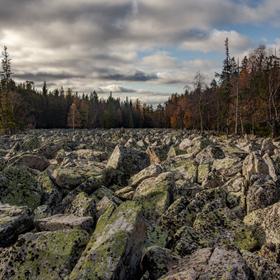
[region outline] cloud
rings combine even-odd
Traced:
[[[116,84],[113,84],[111,85],[100,87],[96,90],[98,93],[111,93],[109,92],[116,93],[132,93],[137,92],[136,90],[127,88],[124,87]]]
[[[233,52],[240,51],[248,49],[251,45],[250,39],[243,35],[233,30],[229,31],[221,30],[214,29],[214,30],[210,32],[208,36],[199,41],[187,41],[182,44],[182,47],[186,49],[186,50],[199,51],[207,53],[208,52],[215,52],[219,51],[219,52],[224,50],[224,43],[226,38],[228,38],[230,43],[230,47]]]
[[[58,73],[53,73],[41,72],[38,72],[34,73],[28,73],[18,74],[14,75],[15,78],[26,81],[49,81],[60,80],[78,78],[82,78],[80,77],[82,76],[69,73],[62,73],[64,72]]]
[[[155,74],[148,74],[141,71],[137,71],[133,74],[129,74],[115,73],[111,73],[103,74],[99,75],[99,78],[103,80],[124,81],[143,82],[149,81],[156,80],[158,79],[158,76]]]
[[[76,90],[87,92],[94,88],[105,88],[122,81],[122,88],[116,89],[123,93],[129,93],[129,89],[136,88],[140,89],[144,83],[146,88],[161,85],[167,91],[175,88],[179,91],[186,83],[190,83],[195,73],[199,70],[207,73],[211,76],[218,66],[218,62],[207,57],[207,53],[215,51],[223,55],[225,38],[229,36],[232,53],[242,53],[251,47],[250,39],[240,31],[234,30],[234,25],[251,24],[265,24],[277,26],[279,23],[280,2],[273,0],[254,1],[248,0],[203,0],[197,1],[175,0],[171,1],[155,0],[43,0],[0,0],[0,44],[7,44],[11,54],[14,71],[18,80],[33,80],[39,83],[46,79],[50,84],[59,86],[72,87]],[[204,53],[201,58],[188,56],[190,51],[199,51]],[[179,48],[179,52],[185,52],[184,58],[175,52]],[[138,95],[139,91],[131,92],[131,96]],[[153,96],[152,92],[146,91],[147,96]],[[153,100],[163,98],[156,95]]]

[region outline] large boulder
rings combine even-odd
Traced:
[[[149,146],[146,151],[149,157],[151,163],[158,164],[165,160],[167,157],[168,151],[168,147],[166,146],[157,146],[155,147]]]
[[[143,272],[148,273],[148,276],[150,280],[156,280],[158,279],[165,274],[178,262],[180,258],[176,255],[171,252],[171,250],[157,246],[152,246],[148,248],[147,248],[142,258],[141,266],[143,270]]]
[[[149,178],[143,181],[137,188],[134,194],[133,200],[141,202],[143,206],[144,211],[145,215],[148,219],[155,220],[160,216],[161,216],[171,203],[172,201],[172,190],[174,183],[173,173],[168,172],[160,174],[157,178]]]
[[[163,168],[161,165],[157,164],[153,164],[145,168],[138,173],[132,176],[130,180],[130,183],[131,187],[136,188],[140,183],[146,179],[154,177],[156,177],[161,173],[163,172]]]
[[[274,154],[275,149],[277,149],[277,148],[274,144],[271,138],[267,138],[262,141],[261,149],[261,153],[263,154],[267,154],[266,153],[271,156]]]
[[[275,164],[269,155],[266,153],[263,157],[263,159],[268,167],[268,170],[269,174],[274,181],[277,181],[278,179],[277,168]]]
[[[6,167],[0,174],[0,191],[1,195],[0,198],[0,202],[7,203],[12,205],[27,206],[33,210],[34,209],[41,204],[43,194],[42,190],[40,186],[33,176],[25,168],[13,167]]]
[[[0,252],[0,278],[12,280],[19,279],[30,279],[43,280],[47,279],[51,280],[66,279],[78,259],[88,240],[88,235],[85,231],[77,230],[61,230],[60,231],[33,233],[29,233],[20,236],[20,237],[16,244],[3,252]]]
[[[280,244],[280,222],[279,218],[280,212],[280,202],[279,202],[263,209],[259,209],[252,212],[247,215],[244,219],[244,223],[250,226],[254,226],[259,228],[260,229],[260,233],[259,233],[265,240],[268,243]]]
[[[94,221],[92,217],[79,217],[72,215],[65,215],[60,214],[52,216],[45,218],[36,220],[35,223],[36,228],[40,231],[53,231],[67,229],[82,229],[87,231],[91,231],[94,225]]]
[[[0,204],[0,247],[9,245],[17,239],[18,235],[26,232],[30,230],[34,227],[31,212],[27,207],[21,207],[13,206],[6,204]]]
[[[132,148],[128,148],[121,145],[117,145],[114,150],[109,159],[107,164],[107,168],[118,169],[122,171],[126,174],[129,175],[133,175],[140,171],[149,165],[149,159],[148,155],[144,152]]]
[[[42,155],[48,159],[53,159],[56,155],[58,151],[62,149],[65,144],[65,141],[63,140],[59,140],[55,141],[49,141],[43,145],[37,150],[38,154]]]
[[[11,158],[8,162],[9,165],[14,165],[12,166],[18,165],[22,165],[32,169],[37,169],[35,170],[43,171],[49,166],[49,162],[43,157],[33,154],[25,154]]]
[[[95,218],[96,214],[96,200],[93,196],[89,196],[87,193],[83,192],[79,192],[73,199],[69,201],[69,204],[65,203],[64,213],[67,214],[71,214],[75,215],[79,217],[90,216],[94,218]]]
[[[246,262],[246,263],[251,270],[252,272],[252,277],[251,279],[261,280],[268,279],[280,279],[280,269],[279,264],[275,262],[271,262],[255,253],[251,253],[246,251],[242,251],[242,254],[243,258]]]
[[[197,251],[191,255],[183,259],[177,266],[172,268],[169,273],[161,278],[161,280],[176,279],[221,279],[236,280],[234,279],[246,280],[251,279],[251,272],[247,265],[240,254],[236,251],[232,250],[226,250],[222,248],[217,248],[213,249],[209,248],[205,248]]]
[[[89,178],[101,178],[103,168],[94,164],[82,165],[78,165],[74,164],[70,166],[61,166],[57,168],[50,170],[50,176],[56,185],[62,188],[66,189],[70,189],[70,190],[75,188],[81,184],[86,182]]]
[[[122,204],[114,211],[114,207],[109,207],[103,215],[99,219],[95,230],[86,249],[79,260],[70,276],[70,280],[96,279],[100,279],[104,280],[109,279],[118,279],[122,280],[127,279],[135,279],[139,276],[140,270],[139,266],[141,261],[142,249],[145,237],[145,224],[142,217],[141,207],[134,202],[126,202]]]
[[[192,146],[192,142],[191,139],[187,138],[186,138],[182,140],[178,147],[180,150],[185,150]]]
[[[211,162],[215,159],[221,159],[225,158],[225,155],[223,151],[219,146],[209,145],[201,151],[196,155],[196,160],[199,162]]]
[[[250,180],[251,176],[257,174],[270,175],[269,168],[267,164],[261,156],[256,153],[250,153],[245,159],[243,163],[243,169],[242,167],[243,177],[244,175],[247,180]]]
[[[251,212],[258,209],[267,207],[267,206],[271,205],[276,202],[279,201],[280,197],[280,186],[273,181],[268,178],[264,177],[260,177],[262,178],[257,179],[249,188],[247,195],[247,213]]]

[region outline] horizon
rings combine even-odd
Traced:
[[[272,0],[226,0],[222,2],[217,0],[189,2],[191,1],[176,0],[172,2],[156,0],[151,1],[145,0],[111,0],[105,2],[100,0],[64,1],[66,0],[50,1],[40,0],[35,2],[30,0],[19,1],[1,0],[0,23],[0,43],[7,46],[11,55],[14,77],[17,82],[34,81],[38,89],[45,80],[51,89],[58,87],[71,88],[75,91],[87,93],[96,90],[99,96],[106,98],[111,91],[114,97],[123,99],[127,96],[134,101],[138,97],[143,103],[152,104],[164,103],[172,93],[184,93],[184,86],[191,86],[195,74],[199,71],[206,76],[207,83],[213,79],[215,72],[220,72],[224,57],[224,40],[229,37],[231,55],[241,59],[253,49],[262,44],[279,52],[280,42],[280,21],[278,15],[280,11],[280,3]]]

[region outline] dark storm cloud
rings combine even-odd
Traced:
[[[29,73],[17,74],[13,76],[16,78],[22,80],[29,80],[37,82],[38,81],[51,81],[68,79],[77,78],[81,78],[82,76],[69,73],[53,73],[41,72],[37,72],[35,73]]]
[[[125,81],[142,82],[156,80],[158,79],[158,76],[155,74],[148,74],[141,71],[137,71],[133,74],[129,75],[118,73],[114,73],[102,74],[98,77],[101,79],[106,80],[121,81]]]

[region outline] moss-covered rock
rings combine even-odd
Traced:
[[[33,218],[30,210],[26,207],[21,207],[13,206],[6,204],[0,204],[0,247],[9,245],[17,239],[18,235],[26,232],[33,229],[34,225],[33,224]]]
[[[36,178],[43,191],[43,203],[48,205],[51,206],[56,205],[60,202],[62,198],[62,194],[59,190],[54,184],[53,182],[49,176],[47,171],[45,171],[38,174],[37,178]]]
[[[135,174],[149,165],[149,158],[147,154],[146,153],[133,148],[129,148],[122,145],[117,145],[114,150],[109,159],[107,164],[107,168],[111,168],[120,170],[124,172],[125,174],[129,175],[133,175]]]
[[[35,154],[25,153],[20,155],[19,155],[12,158],[8,161],[8,165],[13,166],[25,166],[29,168],[41,171],[43,171],[49,166],[49,162],[43,157]]]
[[[227,250],[223,248],[205,248],[198,250],[191,255],[184,258],[175,266],[170,269],[169,273],[162,277],[161,280],[176,279],[222,279],[236,279],[245,280],[250,279],[251,273],[250,269],[246,264],[241,255],[238,251],[232,250]]]
[[[94,225],[94,221],[92,217],[80,217],[72,215],[65,215],[59,214],[57,215],[52,216],[45,218],[36,220],[35,223],[36,228],[40,231],[53,231],[65,229],[82,229],[87,231],[91,231],[92,230]]]
[[[258,227],[260,236],[263,232],[263,238],[264,236],[266,242],[269,243],[280,244],[280,223],[279,219],[280,211],[280,203],[278,202],[276,203],[263,209],[259,209],[254,211],[250,213],[244,218],[244,222],[246,225]]]
[[[267,279],[280,279],[280,271],[279,264],[275,262],[272,262],[265,258],[260,256],[255,253],[251,253],[247,251],[242,251],[242,254],[243,258],[246,262],[247,266],[251,269],[252,273],[251,279],[260,279],[258,280]]]
[[[143,245],[145,237],[145,225],[142,216],[141,208],[136,202],[126,202],[122,204],[114,211],[115,207],[109,207],[103,215],[99,219],[95,230],[86,249],[82,255],[70,276],[70,280],[97,279],[134,279],[139,273],[139,266],[141,258]]]
[[[60,230],[62,231],[32,233],[28,233],[20,237],[16,244],[7,250],[1,255],[0,264],[0,279],[18,279],[43,280],[48,279],[52,280],[65,279],[72,269],[75,263],[79,257],[88,240],[88,235],[85,231],[77,230]]]
[[[27,206],[32,209],[34,209],[41,204],[42,197],[43,193],[41,187],[32,175],[25,168],[11,167],[6,167],[0,174],[0,194],[1,192],[0,201],[3,203],[7,203],[12,205]]]
[[[143,181],[137,188],[134,194],[133,200],[140,202],[143,206],[144,214],[147,219],[152,221],[156,221],[164,212],[172,202],[171,192],[174,184],[174,179],[171,173],[161,173],[158,177],[154,178],[150,178]]]
[[[90,216],[94,218],[96,217],[96,204],[95,200],[84,192],[80,192],[74,199],[71,203],[65,210],[64,213],[68,214],[72,214],[81,217],[86,216]]]
[[[167,273],[169,269],[170,269],[179,261],[179,257],[171,252],[170,250],[157,246],[152,246],[148,248],[147,248],[144,255],[142,259],[141,266],[143,270],[143,272],[148,272],[149,278],[151,280],[157,280],[163,275]]]

